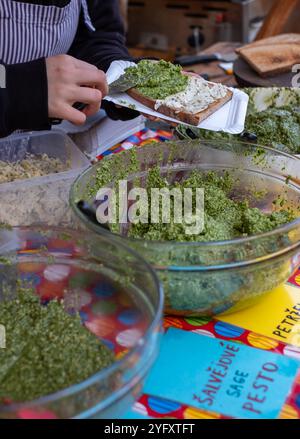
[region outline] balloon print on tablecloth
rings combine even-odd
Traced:
[[[110,340],[101,338],[102,343],[109,349],[113,351],[115,347],[114,343]]]
[[[72,289],[86,288],[90,286],[92,279],[93,274],[89,272],[84,272],[83,271],[72,274],[69,279],[69,287]]]
[[[103,300],[95,302],[92,306],[92,310],[93,314],[98,315],[109,315],[114,314],[117,308],[117,304],[111,301],[101,301]]]
[[[33,262],[19,262],[18,267],[19,271],[25,273],[31,273],[29,272],[35,273],[43,271],[45,264]]]
[[[243,329],[225,322],[218,321],[215,325],[214,327],[215,333],[223,337],[230,338],[230,339],[239,338],[246,331]]]
[[[114,286],[112,284],[102,281],[104,282],[99,282],[94,288],[93,286],[93,291],[95,294],[95,295],[104,299],[113,297],[116,291]]]
[[[206,324],[211,320],[210,318],[202,317],[192,317],[188,318],[185,318],[185,320],[189,325],[194,326],[202,326]]]
[[[136,309],[124,309],[118,316],[118,318],[119,322],[126,326],[131,326],[138,323],[141,319],[141,312]]]
[[[247,339],[250,345],[256,348],[257,348],[265,350],[271,350],[276,348],[279,344],[277,341],[252,332],[250,332],[247,337]]]
[[[173,317],[165,317],[164,320],[164,326],[166,329],[170,327],[172,327],[179,328],[179,329],[183,328],[183,324],[181,320],[179,318]]]
[[[100,317],[90,318],[89,320],[85,322],[85,325],[92,333],[101,338],[105,338],[112,334],[115,330],[115,324],[114,320],[108,317],[102,316]]]
[[[88,292],[80,289],[76,289],[74,290],[66,291],[64,295],[64,305],[66,309],[76,311],[80,311],[81,308],[90,304],[92,300],[92,295]]]
[[[27,272],[29,273],[21,273],[20,278],[23,283],[30,285],[28,286],[36,287],[41,284],[42,280],[42,278],[41,276],[37,274],[32,272],[33,273]]]
[[[294,279],[296,284],[300,286],[300,274],[296,275]]]
[[[119,296],[118,294],[118,299],[119,305],[125,308],[130,308],[132,305],[132,300],[128,294],[120,294]]]
[[[282,419],[299,419],[298,413],[296,409],[291,406],[287,404],[285,404],[282,409],[279,417]]]
[[[38,287],[38,293],[43,301],[44,300],[60,299],[64,297],[64,293],[65,283],[64,281],[56,282],[50,282],[46,280],[44,280]]]
[[[53,264],[55,265],[50,265],[46,267],[43,274],[45,279],[51,282],[56,282],[61,281],[65,279],[69,276],[70,272],[70,268],[66,265],[58,264]]]
[[[162,399],[157,397],[149,396],[148,399],[148,404],[150,409],[159,414],[164,415],[174,412],[181,408],[181,404],[176,402]]]
[[[80,310],[79,314],[82,322],[85,323],[87,320],[88,322],[89,316],[85,311],[84,311]]]
[[[133,411],[138,413],[139,414],[143,416],[148,416],[148,412],[146,407],[144,406],[145,405],[139,402],[136,402],[133,407]]]
[[[207,336],[213,338],[215,338],[215,335],[211,332],[207,330],[199,329],[195,329],[190,332],[192,332],[200,335]]]
[[[142,336],[142,333],[137,329],[128,329],[121,332],[117,335],[116,340],[119,345],[123,347],[133,347]]]
[[[18,412],[18,417],[21,419],[58,419],[57,417],[52,411],[48,410],[40,410],[36,409],[24,408],[25,409],[20,409]]]
[[[208,412],[191,407],[189,407],[185,409],[183,415],[184,419],[220,419],[221,417],[221,415],[217,413],[213,412]]]
[[[127,354],[130,352],[129,349],[126,349],[122,350],[116,353],[115,358],[115,359],[119,361],[120,360]],[[112,345],[114,344],[111,341]]]
[[[294,358],[299,360],[300,358],[300,347],[293,346],[289,345],[288,345],[284,347],[283,351],[284,355]]]

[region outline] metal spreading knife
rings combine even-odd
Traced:
[[[153,75],[149,74],[148,74],[143,77],[139,76],[138,78],[135,76],[129,74],[129,73],[125,73],[122,75],[116,80],[110,84],[109,85],[109,90],[108,95],[126,92],[127,91],[132,88],[134,88],[146,81]]]
[[[131,88],[133,88],[137,85],[138,81],[136,78],[135,80],[126,73],[122,75],[116,80],[110,84],[109,85],[109,89],[108,93],[109,95],[114,94],[125,92]]]

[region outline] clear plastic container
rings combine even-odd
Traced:
[[[14,226],[44,223],[51,225],[70,224],[71,216],[68,204],[68,196],[71,185],[75,178],[89,165],[89,161],[68,136],[61,132],[51,131],[37,132],[24,133],[10,136],[0,141],[0,160],[14,162],[23,159],[27,153],[35,155],[46,154],[52,158],[57,158],[67,164],[67,170],[59,173],[38,177],[0,184],[0,222]]]

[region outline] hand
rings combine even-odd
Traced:
[[[96,113],[99,109],[103,98],[108,92],[108,87],[105,73],[95,66],[67,55],[60,55],[46,58],[46,64],[48,83],[48,114],[50,118],[65,119],[75,124],[81,125],[86,121],[86,117]],[[87,106],[82,112],[72,107],[75,102],[87,103]]]

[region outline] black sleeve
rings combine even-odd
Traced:
[[[10,65],[6,65],[1,64],[0,103],[0,137],[6,136],[15,130],[19,129],[30,130],[41,130],[50,128],[48,117],[48,95],[46,65],[44,58],[27,63]]]
[[[88,8],[92,23],[96,30],[94,31],[89,30],[84,22],[83,15],[81,12],[80,22],[75,39],[69,52],[70,55],[95,65],[106,72],[113,60],[133,60],[126,49],[125,40],[124,29],[121,17],[120,17],[118,0],[88,0]]]

